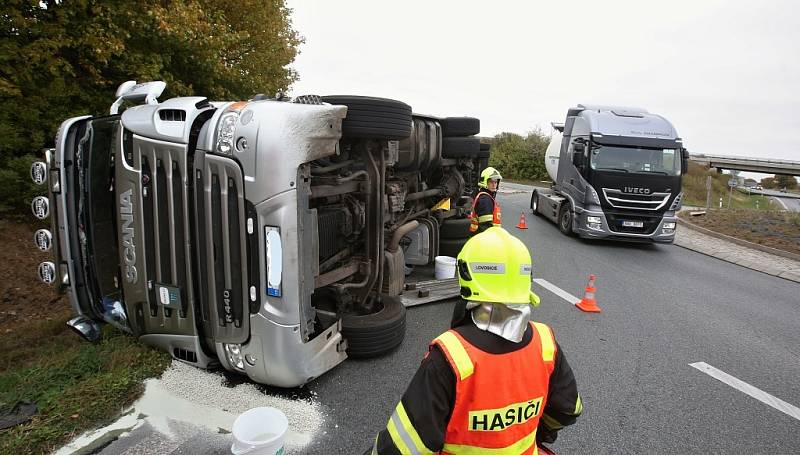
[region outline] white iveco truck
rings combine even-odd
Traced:
[[[553,182],[551,189],[537,189],[532,192],[530,206],[534,214],[541,215],[556,223],[563,234],[576,234],[583,238],[603,239],[644,242],[673,243],[677,221],[676,213],[681,207],[682,196],[681,175],[686,172],[688,155],[673,125],[663,117],[638,108],[583,105],[568,109],[565,123],[552,125],[558,131],[552,138],[545,155],[547,171]]]
[[[310,96],[270,99],[260,96],[245,102],[211,102],[203,97],[180,97],[158,103],[164,82],[121,84],[109,115],[74,117],[63,122],[46,161],[33,164],[33,180],[48,185],[49,193],[32,201],[36,217],[52,219],[52,230],[39,230],[34,239],[41,250],[54,250],[54,260],[39,265],[40,278],[67,293],[78,316],[69,324],[90,340],[98,336],[98,322],[108,322],[183,361],[203,368],[218,364],[265,384],[287,387],[302,385],[334,367],[348,356],[377,356],[398,347],[405,334],[405,308],[401,302],[408,266],[429,264],[439,254],[454,255],[467,240],[471,191],[490,153],[478,141],[479,120],[471,117],[437,118],[412,114],[411,107],[399,101],[361,96]]]

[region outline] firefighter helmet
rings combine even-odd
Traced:
[[[478,184],[479,188],[488,188],[488,180],[498,180],[498,181],[502,180],[502,177],[498,170],[492,167],[488,167],[481,172],[480,177]]]
[[[530,254],[525,244],[500,226],[494,226],[468,240],[459,254],[457,265],[462,297],[467,300],[483,302],[510,304],[532,304],[538,307],[539,297],[531,291],[532,273],[532,263]]]

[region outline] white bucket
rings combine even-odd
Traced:
[[[238,416],[233,425],[232,432],[234,441],[231,448],[232,454],[237,455],[249,454],[254,455],[284,455],[284,440],[288,427],[288,420],[281,410],[271,407],[257,407],[249,410]]]
[[[438,280],[453,278],[455,277],[456,269],[456,258],[448,256],[435,256],[435,278]]]

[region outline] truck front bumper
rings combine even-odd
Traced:
[[[581,238],[615,240],[631,242],[658,243],[673,243],[675,238],[675,228],[677,224],[677,217],[670,212],[661,218],[654,230],[649,233],[623,232],[610,229],[608,217],[603,211],[585,210],[575,214],[577,221],[575,231]],[[587,217],[596,217],[600,218],[599,227],[595,222],[591,228]],[[672,223],[673,229],[665,227],[668,223]]]
[[[246,374],[249,378],[258,383],[281,387],[297,387],[305,384],[325,373],[346,359],[346,344],[342,337],[340,323],[334,324],[314,338],[304,343],[301,338],[299,325],[287,325],[276,323],[259,314],[253,314],[250,319],[251,335],[248,342],[239,346],[241,362],[237,368],[224,344],[216,343],[217,355],[223,367],[230,371]]]

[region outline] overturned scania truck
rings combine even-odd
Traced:
[[[323,374],[350,356],[377,356],[398,347],[405,334],[405,309],[400,299],[410,267],[432,263],[437,254],[455,255],[468,237],[468,212],[479,171],[487,164],[489,152],[474,135],[479,132],[479,119],[468,117],[438,118],[413,114],[410,105],[394,100],[359,96],[256,97],[244,102],[213,102],[203,97],[178,97],[158,103],[164,82],[121,84],[109,115],[74,117],[63,122],[44,162],[34,163],[31,177],[48,187],[48,194],[32,201],[35,216],[51,219],[52,230],[39,230],[34,237],[39,249],[53,251],[54,260],[39,265],[40,278],[67,294],[77,316],[69,324],[90,340],[98,337],[99,323],[110,323],[182,361],[204,368],[220,365],[260,383],[286,387],[299,386]]]

